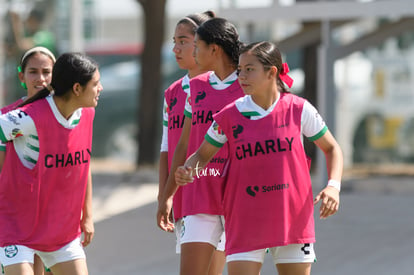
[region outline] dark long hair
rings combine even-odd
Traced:
[[[275,44],[265,41],[260,42],[256,42],[246,45],[241,48],[240,54],[246,53],[248,52],[256,57],[264,67],[266,71],[268,69],[272,66],[274,66],[278,69],[276,78],[277,84],[281,92],[290,92],[286,88],[283,82],[280,77],[280,73],[283,72],[283,64],[282,57],[280,51]]]
[[[185,17],[178,21],[177,25],[181,24],[185,24],[191,27],[192,29],[192,34],[195,34],[197,29],[200,25],[208,20],[213,18],[215,17],[215,13],[212,11],[205,11],[207,12],[200,13],[196,13],[185,16]]]
[[[208,44],[215,44],[222,48],[225,53],[231,59],[233,66],[234,64],[237,68],[240,51],[240,48],[242,44],[239,39],[239,35],[234,25],[230,23],[230,22],[223,18],[216,17],[209,20],[200,25],[196,32],[200,39]]]
[[[40,91],[33,96],[27,99],[18,106],[20,107],[46,97],[53,91],[55,96],[62,97],[68,97],[75,83],[79,83],[81,86],[85,86],[92,78],[98,67],[97,63],[89,57],[80,53],[64,53],[57,59],[52,71],[52,80],[50,85],[51,86]]]

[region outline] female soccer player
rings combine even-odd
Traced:
[[[173,83],[165,92],[164,98],[163,119],[163,134],[161,148],[159,168],[159,185],[158,200],[162,195],[163,191],[167,181],[174,151],[180,137],[184,122],[184,112],[185,100],[190,91],[190,79],[204,72],[199,67],[196,62],[193,54],[194,50],[194,39],[197,28],[204,22],[216,16],[212,11],[188,15],[180,20],[177,24],[173,38],[174,44],[173,51],[175,55],[177,63],[181,69],[185,69],[188,73],[182,78]],[[174,224],[177,242],[176,251],[178,254],[181,250],[180,239],[182,231],[181,225],[182,221],[181,208],[181,191],[179,188],[174,196],[173,209]],[[210,265],[208,274],[213,275],[221,274],[224,268],[225,263],[224,242],[221,242],[218,246]]]
[[[311,264],[315,259],[313,245],[315,241],[313,211],[313,205],[321,200],[320,217],[325,218],[337,212],[339,205],[339,192],[343,166],[343,161],[341,149],[329,131],[316,109],[305,100],[288,92],[285,88],[283,82],[290,85],[292,81],[287,75],[288,69],[287,64],[282,64],[281,54],[275,45],[267,42],[252,43],[242,49],[238,65],[239,81],[246,96],[230,104],[214,116],[214,122],[208,131],[205,140],[196,152],[188,158],[184,165],[178,168],[175,174],[177,184],[185,184],[194,180],[196,173],[195,167],[204,167],[223,145],[229,146],[230,165],[224,194],[224,213],[226,224],[226,250],[229,274],[248,275],[259,274],[266,249],[269,248],[279,274],[284,275],[292,274],[303,275],[310,274]],[[307,161],[302,142],[302,134],[311,139],[325,153],[329,179],[327,186],[313,199],[313,195]],[[189,185],[201,185],[195,182]]]
[[[171,171],[175,171],[178,166],[184,163],[187,153],[191,154],[198,148],[202,141],[205,133],[213,121],[212,116],[229,103],[242,96],[243,92],[237,80],[236,70],[241,42],[236,29],[231,23],[222,18],[214,18],[205,22],[197,29],[195,39],[195,57],[200,69],[210,72],[197,76],[190,81],[190,94],[187,100],[185,108],[185,120],[181,136],[176,148],[172,162]],[[227,152],[225,147],[208,166],[209,174],[199,178],[200,184],[185,187],[181,189],[182,203],[181,213],[183,217],[182,221],[180,274],[206,274],[209,268],[213,254],[220,241],[223,233],[223,209],[222,205],[223,191],[226,176]],[[173,175],[170,175],[162,197],[159,203],[159,210],[157,216],[159,226],[164,230],[172,230],[173,225],[169,218],[173,198],[177,188]]]
[[[54,274],[87,274],[86,260],[82,245],[87,245],[93,237],[88,234],[81,243],[80,238],[81,230],[92,225],[91,198],[90,161],[94,108],[97,104],[102,89],[97,63],[82,54],[68,53],[60,56],[53,68],[51,85],[54,91],[49,97],[50,90],[45,89],[27,99],[16,109],[0,116],[0,139],[4,142],[10,142],[6,146],[6,158],[0,178],[1,183],[0,190],[0,249],[5,252],[0,254],[0,260],[5,267],[5,274],[33,274],[33,265],[34,254],[39,255],[45,265],[51,269]],[[23,142],[30,151],[16,145]],[[84,198],[86,193],[90,198]]]

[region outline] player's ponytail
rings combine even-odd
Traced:
[[[38,92],[34,95],[25,99],[22,103],[21,103],[16,107],[21,107],[28,104],[40,99],[47,97],[51,92],[51,88],[50,84],[47,88],[46,86],[45,88]]]
[[[200,26],[197,30],[197,34],[201,40],[202,40],[207,44],[215,44],[222,48],[224,52],[229,58],[231,61],[233,66],[237,67],[240,51],[242,44],[239,39],[239,35],[234,25],[225,19],[217,17],[209,20],[200,25]]]

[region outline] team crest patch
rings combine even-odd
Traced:
[[[16,245],[12,245],[8,246],[4,248],[5,256],[8,258],[12,258],[16,256],[18,252],[18,249]]]
[[[14,128],[12,131],[12,136],[16,138],[21,137],[19,136],[23,136],[22,130],[17,128]]]
[[[181,221],[181,233],[180,231],[181,235],[181,237],[182,239],[185,233],[185,224],[183,218]]]

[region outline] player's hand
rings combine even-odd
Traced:
[[[94,228],[94,224],[92,218],[86,218],[86,217],[82,219],[81,224],[81,230],[83,233],[83,238],[82,245],[85,247],[90,244],[94,236],[95,229]]]
[[[339,195],[339,190],[331,186],[328,186],[325,188],[315,197],[314,202],[315,206],[320,200],[321,204],[320,208],[319,213],[321,219],[324,219],[334,214],[338,211],[340,202]]]
[[[179,166],[175,172],[175,178],[176,184],[182,186],[194,181],[193,172],[193,168],[189,167],[181,166]]]
[[[173,199],[172,197],[166,200],[162,200],[158,203],[157,218],[157,223],[158,227],[167,232],[173,232],[174,230],[174,224],[172,220],[171,209],[172,211],[172,203]]]

